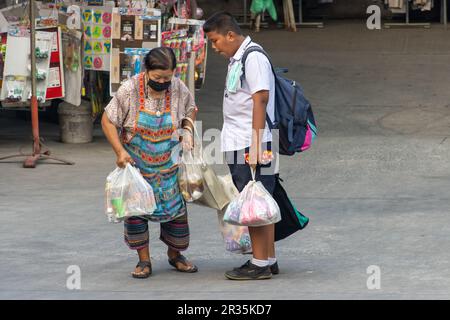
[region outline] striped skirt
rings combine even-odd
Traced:
[[[164,223],[160,223],[160,240],[166,244],[170,248],[177,251],[182,251],[187,249],[189,245],[189,230],[187,212],[176,219]],[[132,217],[125,220],[124,225],[124,238],[125,242],[130,249],[135,250],[142,249],[149,246],[149,241],[148,220],[142,217]],[[185,206],[183,210],[187,210]]]

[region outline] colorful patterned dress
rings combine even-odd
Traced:
[[[137,118],[135,124],[133,136],[124,146],[127,151],[133,159],[148,183],[152,186],[156,201],[157,208],[151,216],[146,216],[149,220],[157,222],[166,222],[174,219],[186,213],[186,206],[178,185],[177,173],[178,171],[178,164],[174,162],[173,152],[176,153],[177,147],[180,141],[172,139],[176,128],[173,123],[171,113],[171,95],[169,89],[166,94],[164,110],[154,112],[145,109],[144,79],[142,74],[139,80],[139,94],[140,104]]]
[[[149,238],[148,221],[160,222],[161,229],[160,240],[175,250],[182,251],[188,248],[190,235],[185,202],[180,193],[177,178],[178,167],[175,160],[179,143],[176,130],[181,126],[181,122],[184,117],[191,116],[196,110],[194,99],[187,88],[181,80],[174,78],[165,98],[165,108],[159,112],[152,105],[152,99],[146,99],[144,92],[144,73],[134,77],[123,84],[105,109],[106,115],[113,124],[122,130],[122,139],[124,147],[133,159],[144,177],[153,188],[157,204],[157,208],[151,217],[132,217],[125,220],[124,225],[124,239],[129,248],[133,250],[143,249],[149,245]]]

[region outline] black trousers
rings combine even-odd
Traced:
[[[231,173],[234,184],[240,193],[243,189],[252,179],[251,169],[248,163],[245,162],[245,154],[249,152],[249,148],[236,151],[225,152],[225,157]],[[277,167],[278,167],[277,161],[279,161],[278,156],[274,156],[274,159],[270,163],[262,165],[263,164],[258,164],[256,168],[255,180],[260,181],[270,194],[273,195],[278,177]],[[267,146],[267,150],[270,150],[270,142]]]

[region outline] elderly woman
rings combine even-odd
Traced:
[[[102,120],[103,130],[117,156],[117,165],[122,168],[128,163],[135,165],[153,189],[157,206],[155,212],[150,216],[131,217],[124,221],[124,239],[130,249],[137,251],[140,260],[131,276],[135,278],[148,278],[152,272],[149,247],[148,221],[160,222],[160,239],[169,247],[167,252],[169,264],[181,272],[197,272],[197,267],[187,260],[180,252],[187,249],[189,242],[189,230],[187,217],[186,204],[180,192],[177,175],[178,169],[177,161],[181,140],[182,150],[191,149],[193,144],[193,123],[195,119],[196,107],[192,95],[182,81],[174,76],[177,61],[171,48],[159,47],[151,50],[144,58],[146,70],[122,84],[113,98],[106,108]]]

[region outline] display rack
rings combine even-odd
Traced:
[[[297,26],[302,27],[312,27],[323,28],[324,26],[325,25],[321,22],[303,22],[303,2],[304,1],[300,0],[298,2],[299,7],[298,12],[298,23],[296,23]]]
[[[185,83],[189,89],[193,97],[195,97],[195,90],[200,87],[203,83],[205,78],[206,68],[207,50],[206,39],[203,38],[205,36],[201,33],[203,41],[198,40],[200,44],[198,48],[194,49],[195,46],[191,45],[192,49],[186,51],[189,51],[185,58],[187,65],[187,72],[186,76]],[[184,19],[173,17],[168,20],[168,24],[169,24],[172,31],[179,28],[189,30],[189,27],[201,28],[205,21],[204,20]],[[202,53],[203,55],[204,53],[203,62],[197,64],[197,55]]]
[[[112,12],[112,29],[111,40],[112,44],[110,64],[110,91],[111,97],[118,90],[121,84],[135,74],[141,72],[143,63],[142,62],[143,56],[151,49],[161,46],[161,11],[156,9],[146,9],[142,11],[138,11],[124,8],[114,8]]]
[[[385,23],[384,26],[385,28],[398,27],[418,27],[429,28],[431,27],[431,23],[424,23],[410,22],[410,4],[411,0],[406,0],[405,3],[406,8],[405,21],[404,23]],[[443,0],[444,4],[447,1]]]
[[[299,0],[298,3],[299,4],[298,13],[299,18],[297,23],[295,23],[295,26],[302,27],[312,27],[323,28],[324,24],[321,22],[303,22],[303,1]],[[244,10],[243,17],[243,22],[239,23],[240,26],[250,26],[250,22],[248,22],[248,0],[243,0],[243,6]],[[287,11],[286,2],[287,1],[283,0],[283,4],[284,14],[286,18]],[[292,0],[290,0],[288,4],[292,5]]]
[[[248,21],[248,0],[243,0],[243,22],[238,22],[238,25],[241,26],[249,27],[251,26],[251,22]],[[260,26],[261,25],[267,26],[269,24],[266,22],[260,22]]]

